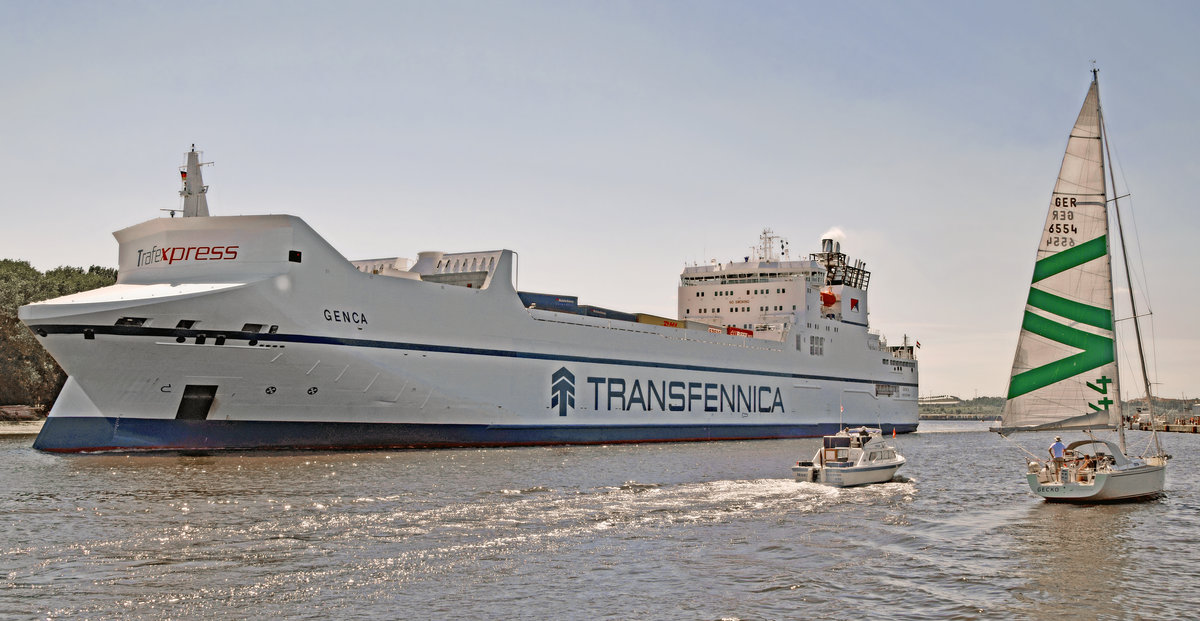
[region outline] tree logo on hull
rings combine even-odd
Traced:
[[[568,370],[564,366],[552,374],[551,383],[551,408],[557,407],[560,416],[566,416],[568,407],[575,408],[575,376]]]

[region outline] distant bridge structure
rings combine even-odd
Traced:
[[[952,395],[940,395],[936,396],[922,397],[918,399],[918,405],[956,405],[962,403],[961,399]]]

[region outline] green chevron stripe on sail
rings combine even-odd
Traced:
[[[1111,331],[1113,330],[1112,312],[1104,308],[1092,306],[1068,299],[1031,287],[1027,304],[1076,322]]]
[[[1007,399],[1013,399],[1017,397],[1113,362],[1114,358],[1113,338],[1100,336],[1057,323],[1034,313],[1026,311],[1023,324],[1024,330],[1062,344],[1082,350],[1078,353],[1024,372],[1012,376]]]
[[[1107,247],[1106,234],[1040,260],[1036,263],[1032,282],[1036,283],[1044,279],[1067,270],[1084,264],[1107,254]]]

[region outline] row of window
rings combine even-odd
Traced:
[[[754,295],[769,294],[772,292],[768,289],[754,289],[752,294],[750,289],[746,290],[746,295]],[[714,291],[714,297],[726,297],[735,295],[734,291],[730,290],[725,291]],[[786,293],[786,288],[776,288],[773,293],[781,294]],[[696,297],[705,297],[706,292],[702,291],[696,292]]]
[[[495,256],[482,260],[478,257],[472,257],[468,263],[468,259],[449,259],[439,260],[436,266],[436,270],[441,271],[444,265],[446,272],[473,271],[490,271],[494,268],[495,260]]]
[[[764,312],[777,311],[781,311],[785,310],[783,306],[760,306],[758,310]],[[750,307],[731,307],[728,312],[750,312]],[[715,314],[721,311],[718,309],[699,308],[698,310],[698,314],[707,314],[710,310]],[[685,309],[685,314],[690,314],[690,309]],[[797,307],[793,305],[791,310],[795,311]],[[808,327],[812,327],[811,322]]]
[[[150,323],[150,319],[142,317],[121,317],[115,321],[114,325],[119,326],[145,326]],[[258,333],[263,331],[265,324],[249,323],[244,323],[240,332]],[[176,329],[193,329],[199,320],[182,319],[176,323]],[[278,329],[278,325],[271,325],[268,330],[269,333],[275,334]]]
[[[113,324],[117,326],[146,326],[151,322],[151,318],[137,317],[121,317]],[[254,323],[244,323],[240,332],[257,334],[262,332],[266,325]],[[193,330],[200,321],[190,319],[180,319],[175,326],[178,330]],[[220,333],[214,335],[214,344],[219,346],[225,344],[227,335]],[[208,335],[201,333],[195,335],[195,343],[200,346],[206,343]],[[270,335],[278,332],[278,325],[270,325],[267,331]],[[84,334],[86,339],[94,339],[94,331],[86,330]],[[175,338],[177,343],[184,343],[188,337],[180,335]],[[258,345],[258,338],[249,338],[248,345],[253,346]],[[285,347],[282,345],[264,345],[264,347]]]

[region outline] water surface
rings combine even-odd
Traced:
[[[1172,454],[1165,498],[1147,503],[1085,507],[1047,504],[1028,492],[1021,451],[980,423],[932,422],[895,441],[909,461],[892,483],[844,491],[790,480],[789,465],[811,456],[820,440],[802,440],[473,450],[60,456],[34,452],[28,436],[0,436],[0,533],[0,616],[15,618],[486,618],[839,619],[1018,618],[1193,619],[1200,604],[1195,587],[1200,558],[1200,486],[1195,482],[1200,436],[1168,433],[1164,438]],[[1041,453],[1052,436],[1026,433],[1016,441]]]

